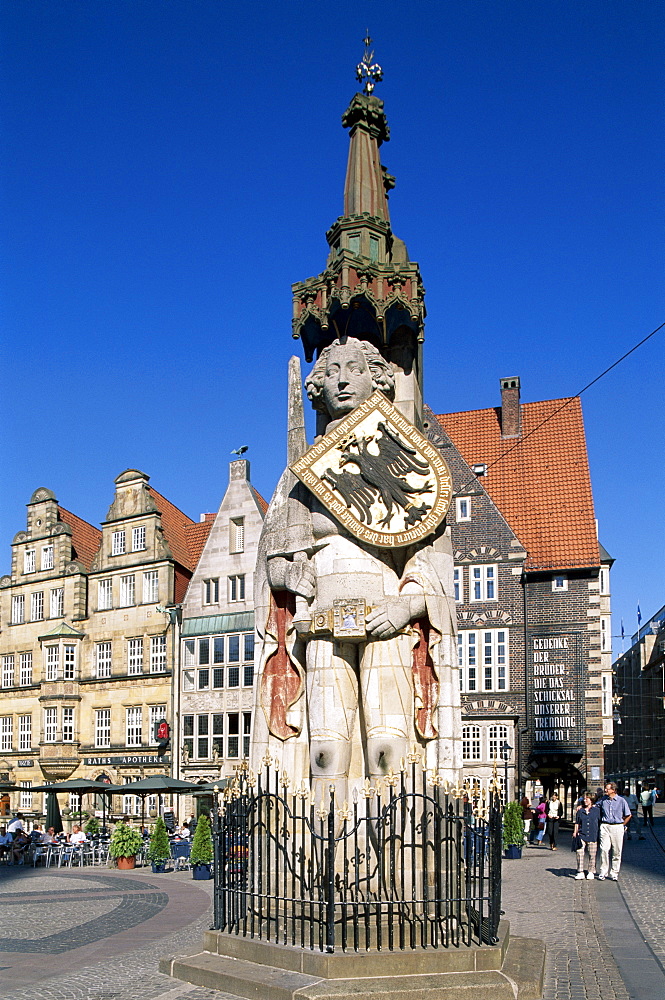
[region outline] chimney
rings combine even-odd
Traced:
[[[501,397],[501,438],[512,438],[521,436],[520,386],[519,376],[500,379]]]

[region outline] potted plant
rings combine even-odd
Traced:
[[[84,829],[85,832],[88,837],[94,837],[99,835],[100,831],[100,825],[99,821],[96,816],[91,816],[85,824]]]
[[[134,830],[127,824],[119,821],[114,830],[109,845],[109,854],[116,859],[118,868],[127,870],[135,868],[135,858],[142,845],[142,839],[138,832]]]
[[[503,837],[504,857],[508,859],[521,859],[524,840],[524,823],[521,803],[514,801],[506,805],[503,816]]]
[[[152,871],[155,873],[163,873],[167,862],[171,856],[170,842],[163,818],[159,816],[156,821],[151,834],[147,857],[152,862]]]
[[[211,869],[213,858],[213,847],[211,829],[209,817],[204,812],[198,819],[190,853],[190,862],[192,866],[193,879],[205,880],[211,878]]]

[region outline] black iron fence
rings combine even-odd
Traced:
[[[501,807],[496,783],[488,791],[476,786],[450,786],[422,769],[419,756],[413,753],[400,772],[363,786],[354,793],[351,802],[338,803],[332,785],[324,803],[313,800],[308,788],[289,789],[289,778],[269,759],[262,774],[254,775],[244,762],[214,813],[215,857],[214,927],[230,933],[323,952],[457,947],[496,942],[501,902]]]

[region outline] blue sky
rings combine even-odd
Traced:
[[[325,232],[340,213],[348,141],[339,119],[355,89],[354,72],[368,25],[386,78],[379,86],[393,135],[382,156],[398,183],[390,199],[393,227],[420,264],[427,292],[425,395],[436,413],[497,405],[500,377],[518,374],[524,401],[573,395],[664,320],[663,110],[665,6],[662,2],[386,2],[226,2],[207,0],[2,1],[0,112],[6,148],[0,186],[3,434],[0,461],[0,573],[9,571],[11,538],[25,526],[25,504],[36,487],[49,486],[63,505],[96,524],[103,520],[113,495],[113,479],[128,466],[147,471],[153,485],[192,517],[217,508],[226,486],[231,449],[248,444],[254,485],[268,498],[284,463],[286,364],[299,345],[290,338],[291,283],[322,271],[326,256]],[[601,542],[616,559],[613,577],[614,632],[634,632],[637,601],[645,618],[663,603],[663,331],[582,397]]]

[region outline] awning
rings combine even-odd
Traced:
[[[225,634],[230,632],[253,631],[255,618],[253,611],[187,618],[182,621],[181,637]]]

